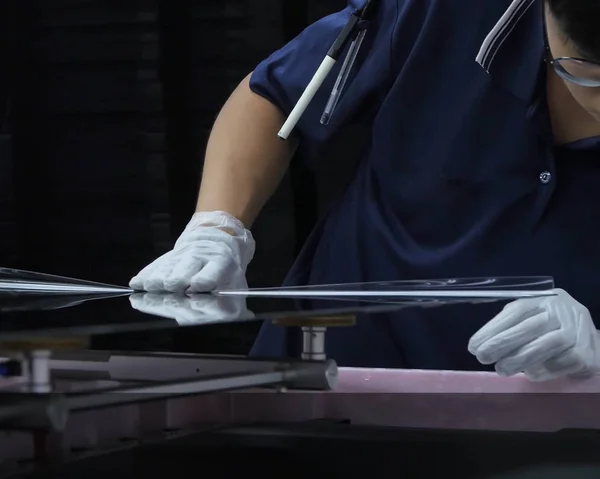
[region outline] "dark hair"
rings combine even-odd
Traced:
[[[546,0],[551,12],[556,19],[563,33],[574,43],[578,50],[590,60],[600,61],[600,0]]]

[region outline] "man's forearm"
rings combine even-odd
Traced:
[[[297,141],[293,139],[284,142],[276,136],[285,119],[281,112],[271,103],[251,91],[249,87],[249,77],[246,77],[227,101],[217,118],[210,136],[207,148],[202,181],[196,211],[225,211],[242,221],[246,227],[250,227],[267,201],[273,194],[281,181],[297,146]]]

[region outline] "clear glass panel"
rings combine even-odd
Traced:
[[[128,288],[83,280],[46,274],[42,273],[6,268],[0,268],[0,294],[23,294],[27,293],[34,294],[85,294],[123,292],[132,291]]]
[[[514,299],[527,297],[554,296],[554,281],[552,277],[539,276],[537,277],[510,277],[466,278],[423,280],[405,280],[385,282],[377,282],[319,285],[315,286],[270,288],[262,288],[242,290],[221,290],[214,294],[225,296],[268,297],[294,297],[342,299],[340,298],[383,300],[388,301],[396,299],[412,300],[427,299]]]

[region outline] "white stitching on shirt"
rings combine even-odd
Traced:
[[[506,39],[514,29],[520,20],[536,0],[513,0],[509,7],[491,31],[485,38],[477,55],[476,60],[488,73],[492,63],[500,48]]]

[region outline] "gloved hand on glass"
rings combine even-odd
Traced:
[[[469,341],[468,349],[483,364],[495,364],[496,371],[502,376],[510,376],[523,372],[530,381],[545,381],[565,377],[586,377],[600,373],[600,344],[599,333],[594,324],[588,310],[562,289],[555,289],[556,296],[518,300],[509,304],[493,319],[481,328]]]
[[[224,212],[197,212],[176,242],[173,249],[160,257],[140,271],[130,282],[130,287],[136,291],[181,293],[185,292],[194,293],[208,292],[218,289],[244,289],[248,287],[245,277],[247,267],[254,255],[255,243],[251,234],[239,220]]]

